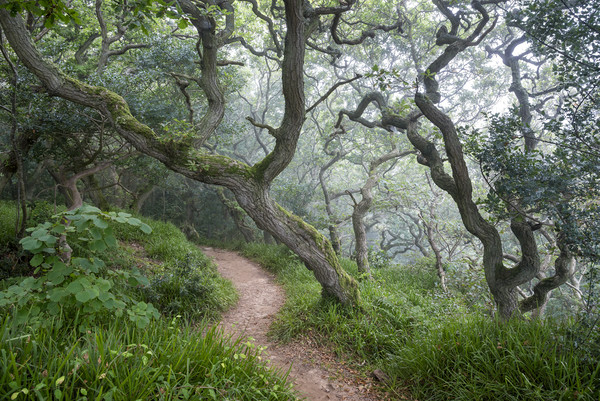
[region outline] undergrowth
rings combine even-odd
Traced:
[[[115,227],[115,235],[126,245],[115,259],[116,264],[139,268],[146,272],[150,280],[150,286],[138,289],[146,302],[151,302],[164,314],[171,316],[182,315],[188,320],[195,320],[203,318],[216,318],[236,302],[237,296],[231,283],[220,276],[212,263],[200,250],[196,245],[188,241],[183,233],[172,224],[139,217],[152,228],[152,235],[141,235],[139,231],[127,226]],[[137,247],[126,246],[134,243]],[[144,248],[140,253],[139,247]]]
[[[120,297],[139,301],[142,306],[151,301],[161,312],[163,318],[150,320],[142,327],[129,319],[101,313],[91,322],[83,317],[90,311],[81,310],[81,314],[60,310],[40,324],[26,317],[40,314],[38,308],[14,305],[4,308],[0,322],[0,400],[60,399],[69,400],[253,400],[297,400],[284,372],[276,372],[266,367],[261,358],[261,350],[250,344],[242,344],[239,339],[227,337],[213,325],[213,319],[235,302],[236,295],[232,285],[218,275],[213,264],[172,225],[140,218],[152,229],[152,234],[145,234],[136,227],[114,225],[113,231],[121,246],[96,249],[96,256],[107,262],[105,267],[94,269],[98,277],[118,270],[127,271],[137,268],[147,276],[149,284],[140,286],[139,281],[115,280],[112,291]],[[15,257],[14,232],[4,236],[0,244],[4,257],[16,266],[32,258],[25,251]],[[15,224],[14,204],[11,208],[0,204],[0,222],[7,227]],[[15,277],[19,270],[12,268],[8,272],[11,278],[0,281],[0,289],[33,278]],[[48,275],[55,274],[48,264]],[[80,249],[81,255],[87,257],[85,249]],[[106,242],[115,242],[108,234]],[[64,270],[64,266],[55,260],[55,264]],[[28,266],[21,271],[32,271]],[[83,270],[77,274],[88,274]]]
[[[325,342],[360,365],[384,370],[392,379],[391,388],[408,387],[415,398],[421,400],[600,400],[600,349],[592,344],[600,338],[588,335],[586,346],[575,340],[580,333],[575,323],[522,320],[500,323],[478,311],[464,306],[469,303],[459,296],[445,296],[437,287],[433,268],[424,266],[383,266],[373,272],[376,280],[360,282],[361,306],[347,307],[322,299],[320,286],[311,273],[287,248],[248,243],[241,252],[277,274],[287,293],[287,301],[270,333],[284,342],[302,334],[315,337],[321,342]],[[358,277],[355,263],[342,259],[341,263],[351,275]]]
[[[295,399],[284,374],[276,374],[265,367],[261,360],[260,351],[253,346],[225,336],[215,328],[208,328],[204,322],[196,327],[182,326],[175,320],[154,321],[143,330],[127,323],[112,321],[83,333],[75,331],[46,327],[34,331],[12,326],[10,319],[5,319],[0,329],[0,394],[4,395],[0,400],[16,399],[112,400],[284,400]]]

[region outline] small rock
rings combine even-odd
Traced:
[[[372,372],[372,376],[377,380],[380,382],[387,383],[390,381],[390,377],[384,372],[380,369],[377,369]]]

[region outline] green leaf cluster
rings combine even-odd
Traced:
[[[553,147],[526,150],[523,146],[523,138],[534,135],[532,129],[522,124],[517,109],[513,108],[510,113],[503,115],[494,115],[489,117],[489,129],[486,133],[475,130],[470,130],[467,150],[480,162],[482,171],[493,188],[488,195],[484,202],[489,211],[498,219],[508,219],[517,204],[524,213],[552,219],[557,229],[566,235],[566,241],[579,255],[597,261],[600,255],[598,247],[600,240],[600,210],[597,201],[600,191],[599,181],[600,173],[597,162],[597,153],[591,144],[595,141],[596,133],[578,131],[578,138],[591,147],[587,148],[576,142],[569,129],[565,129],[561,118],[547,122],[544,128],[544,137],[554,137]]]
[[[81,23],[79,13],[71,6],[71,2],[66,2],[62,0],[9,0],[0,7],[7,9],[14,15],[25,11],[37,16],[44,18],[44,24],[46,28],[52,28],[58,21],[68,23],[72,20],[79,24]]]
[[[399,83],[402,87],[406,88],[410,88],[411,86],[408,82],[401,77],[401,71],[396,68],[389,70],[379,66],[377,63],[372,66],[372,71],[364,75],[369,78],[374,78],[378,87],[380,91],[385,92],[394,88],[392,87]]]
[[[107,313],[121,317],[127,310],[127,316],[140,327],[145,327],[152,318],[159,318],[159,313],[151,304],[139,303],[125,295],[114,290],[117,280],[132,286],[147,285],[149,281],[137,271],[116,271],[106,269],[105,262],[97,255],[118,245],[109,223],[115,222],[128,224],[148,233],[152,232],[150,227],[128,213],[118,212],[104,212],[92,206],[85,205],[80,208],[55,215],[54,222],[46,222],[28,230],[31,234],[20,241],[22,248],[33,254],[30,263],[35,269],[36,276],[23,278],[0,293],[0,307],[5,308],[11,307],[21,321],[29,320],[39,324],[44,324],[48,317],[55,317],[64,314],[71,316],[78,315],[84,326],[88,325]]]

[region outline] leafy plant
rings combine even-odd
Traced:
[[[143,287],[142,292],[146,299],[150,301],[164,314],[168,316],[182,315],[191,320],[196,320],[205,316],[205,310],[213,304],[213,308],[218,309],[218,305],[214,305],[215,301],[213,294],[216,289],[210,273],[203,271],[194,260],[193,256],[188,254],[184,261],[179,261],[174,269],[154,277],[147,286]]]
[[[390,267],[393,261],[393,259],[384,251],[380,249],[373,247],[369,247],[368,252],[368,258],[370,266],[374,269],[379,269],[383,268]]]
[[[126,309],[128,317],[140,327],[145,327],[151,319],[159,316],[158,311],[150,304],[133,300],[127,296],[113,291],[116,279],[127,281],[131,286],[148,285],[148,280],[137,271],[107,270],[103,260],[98,257],[99,252],[118,246],[109,222],[125,223],[139,228],[146,233],[152,232],[150,227],[129,214],[121,212],[103,212],[94,207],[85,205],[75,210],[64,212],[54,216],[55,222],[46,222],[28,230],[31,234],[19,241],[23,248],[33,254],[30,263],[35,269],[35,276],[23,278],[0,293],[0,307],[12,306],[20,320],[44,324],[48,317],[55,317],[65,313],[70,316],[79,315],[84,326],[93,322],[100,316],[107,313],[121,317]]]

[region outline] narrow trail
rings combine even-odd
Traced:
[[[233,252],[210,248],[202,248],[203,252],[214,260],[221,275],[232,281],[240,296],[238,304],[223,316],[221,324],[225,331],[237,335],[241,334],[252,338],[257,346],[266,347],[264,355],[273,366],[287,371],[291,366],[290,377],[299,393],[308,401],[327,401],[334,400],[357,401],[375,401],[379,400],[370,382],[358,382],[352,371],[338,361],[330,351],[307,339],[289,344],[282,345],[268,341],[267,332],[276,315],[285,302],[284,290],[274,282],[274,276],[263,269],[257,264],[246,259]]]

